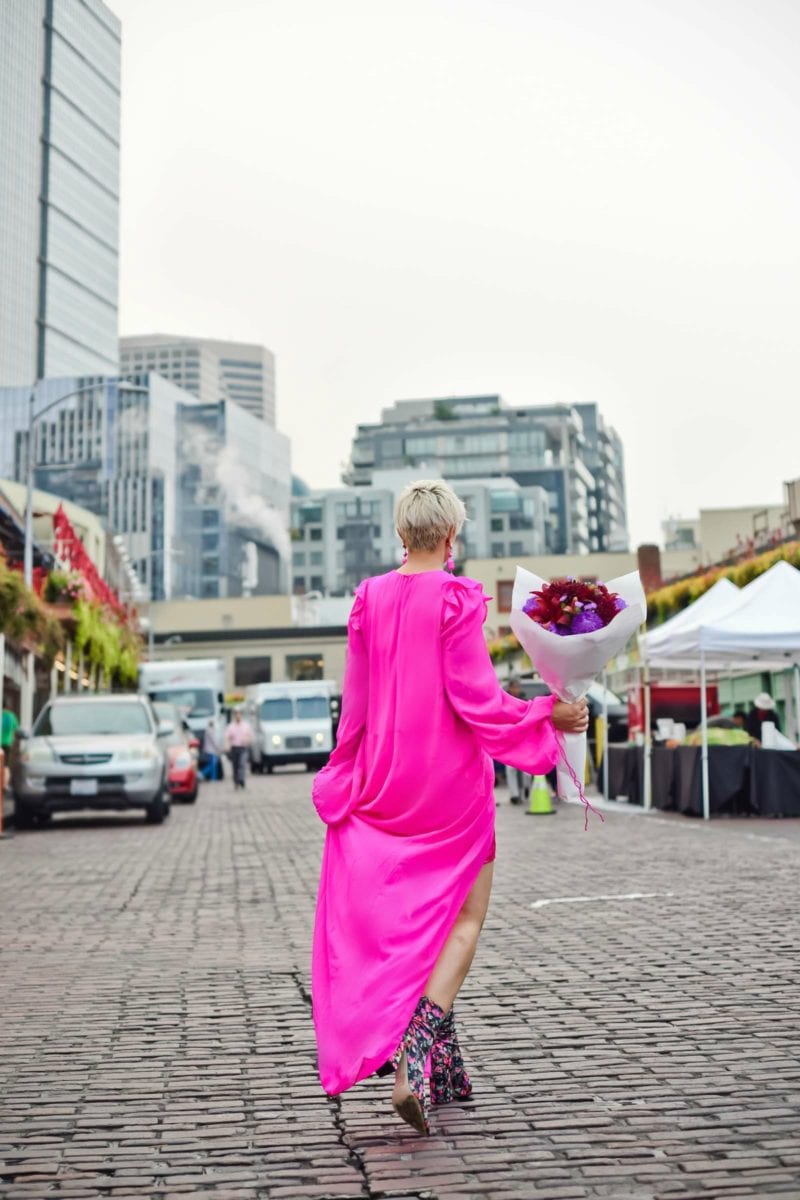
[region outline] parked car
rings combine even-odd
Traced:
[[[15,823],[18,828],[29,828],[37,821],[44,823],[57,811],[143,809],[148,821],[159,824],[170,812],[170,799],[166,784],[166,757],[159,739],[167,737],[174,729],[170,721],[159,722],[147,697],[138,694],[60,696],[46,704],[30,732],[20,732],[21,748],[14,771]]]
[[[606,688],[607,709],[609,726],[609,743],[626,742],[628,734],[628,713],[627,704]],[[587,697],[590,716],[589,741],[592,745],[594,738],[594,719],[602,714],[604,690],[602,684],[596,681],[590,687]],[[520,681],[524,699],[532,699],[538,696],[550,694],[550,690],[544,682],[537,678],[521,677]]]
[[[172,733],[160,736],[167,760],[167,786],[173,800],[193,803],[197,800],[199,782],[198,759],[199,742],[184,716],[174,704],[163,701],[153,701],[153,708],[162,728],[164,723],[172,725]]]

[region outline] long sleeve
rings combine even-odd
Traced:
[[[442,634],[443,646],[443,675],[447,697],[455,712],[474,732],[483,749],[495,760],[533,774],[547,772],[556,762],[561,751],[550,717],[555,698],[550,696],[524,701],[510,696],[501,688],[490,659],[483,632],[486,609],[486,599],[479,584],[470,580],[453,579],[445,584]]]
[[[348,624],[348,639],[341,712],[336,744],[327,763],[316,776],[312,789],[312,798],[320,818],[327,824],[334,824],[344,819],[357,802],[360,780],[357,759],[366,720],[368,699],[368,659],[362,626],[366,586],[363,582],[357,589]]]

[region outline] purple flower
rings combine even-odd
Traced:
[[[603,621],[597,613],[585,610],[574,617],[568,632],[575,634],[589,633],[597,630],[603,628]]]
[[[522,607],[522,611],[527,615],[530,615],[539,609],[539,602],[537,598],[531,595],[525,602]]]
[[[627,602],[619,595],[614,596],[614,606],[617,612],[621,611],[627,607]]]

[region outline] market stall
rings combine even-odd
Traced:
[[[702,816],[709,818],[713,810],[722,811],[748,794],[750,811],[795,809],[796,780],[793,766],[780,768],[761,757],[784,752],[731,746],[708,748],[707,693],[710,676],[758,671],[789,671],[793,672],[795,737],[800,742],[800,571],[781,560],[741,590],[722,579],[691,606],[640,640],[649,671],[680,669],[699,672],[701,692],[701,747],[679,747],[682,757],[673,762],[670,798],[679,792],[681,811],[694,811],[699,787]],[[666,795],[662,780],[656,785],[648,729],[645,738],[644,789],[647,796]],[[779,773],[791,794],[768,798],[760,793]],[[711,759],[725,765],[718,769],[732,774],[729,782],[711,780]],[[749,749],[749,758],[739,754],[740,764],[731,751]]]

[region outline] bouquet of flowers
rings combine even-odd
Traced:
[[[646,619],[646,602],[638,571],[604,584],[565,579],[548,582],[518,566],[512,598],[511,628],[539,674],[561,701],[574,702],[583,697],[609,660],[617,654]],[[558,734],[562,747],[562,756],[557,768],[558,794],[563,798],[579,798],[585,804],[587,820],[589,806],[582,788],[586,758],[586,734]]]

